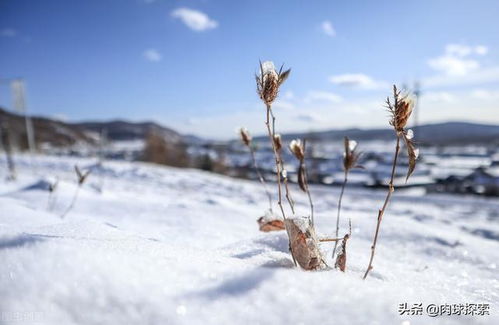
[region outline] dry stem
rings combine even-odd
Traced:
[[[383,205],[381,209],[379,210],[378,215],[376,228],[372,246],[371,247],[371,254],[369,264],[363,277],[365,279],[372,268],[372,264],[375,252],[380,226],[383,216],[392,194],[394,191],[394,177],[396,168],[397,160],[400,148],[400,135],[396,132],[397,139],[394,158],[392,167],[391,176],[389,184],[389,189]]]
[[[275,136],[275,121],[276,119],[274,115],[270,106],[268,106],[268,109],[272,118],[272,142],[276,157],[278,160],[280,167],[281,173],[283,169],[284,171],[284,165],[281,153],[275,147],[274,140],[273,140]],[[294,205],[294,200],[292,199],[288,184],[288,178],[286,177],[282,180],[284,181],[285,189],[285,196],[291,209],[293,215],[295,214]],[[267,113],[267,127],[269,122],[269,117]],[[279,181],[280,179],[280,174],[278,179]]]
[[[281,211],[284,220],[286,220],[286,217],[282,202],[281,175],[280,159],[276,149],[274,141],[275,131],[275,119],[273,116],[273,123],[271,128],[270,123],[271,105],[266,105],[267,111],[265,124],[266,124],[271,144],[273,149],[276,167],[277,176],[278,190],[278,205]]]
[[[304,177],[305,181],[306,191],[308,198],[311,211],[311,224],[313,228],[315,224],[314,221],[314,208],[312,199],[309,188],[307,172],[305,162],[303,158],[302,164],[304,172]],[[303,143],[303,150],[305,153],[306,140],[304,140]]]
[[[341,209],[342,199],[347,182],[348,178],[348,170],[345,170],[344,179],[344,181],[342,185],[341,192],[339,198],[337,212],[336,228],[335,235],[337,238],[339,234],[339,227],[340,213]],[[336,240],[332,254],[332,258],[334,259],[337,246],[337,242]]]
[[[268,133],[269,138],[273,149],[275,160],[277,176],[278,192],[278,205],[281,211],[284,220],[286,221],[286,217],[284,209],[282,203],[281,175],[281,165],[280,167],[282,161],[278,152],[276,148],[274,139],[275,137],[275,118],[272,113],[271,109],[271,105],[267,104],[266,107],[267,110],[266,115],[266,121],[265,123],[267,127]],[[295,266],[297,266],[297,263],[291,247],[291,243],[290,234],[287,226],[286,229],[288,235],[289,247],[292,258]],[[273,120],[271,129],[270,122],[270,117],[271,113]]]

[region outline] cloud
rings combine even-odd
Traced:
[[[162,55],[155,49],[151,49],[153,48],[149,49],[148,49],[143,52],[143,55],[145,59],[151,62],[158,62],[162,60]]]
[[[302,113],[295,115],[295,119],[296,119],[303,122],[318,122],[320,121],[320,117],[316,114],[311,112],[306,112],[308,113]]]
[[[422,80],[422,84],[426,87],[443,87],[454,86],[475,85],[495,82],[499,82],[499,66],[493,66],[489,67],[483,67],[469,72],[465,75],[453,75],[441,74],[425,78]]]
[[[490,90],[482,89],[475,89],[470,93],[471,97],[475,99],[486,100],[495,99],[499,99],[499,91],[495,90],[494,91]]]
[[[16,30],[11,28],[5,28],[0,31],[0,35],[3,37],[9,37],[11,38],[17,36],[17,34],[18,34]]]
[[[475,58],[468,58],[471,56],[482,56],[488,54],[488,47],[481,45],[475,46],[471,46],[460,44],[449,44],[446,45],[444,54],[438,57],[428,60],[428,65],[435,70],[450,76],[461,76],[466,75],[473,71],[477,70],[480,66],[480,63]]]
[[[349,74],[345,74],[332,76],[328,77],[330,82],[336,85],[355,88],[368,89],[377,89],[382,88],[387,86],[387,83],[382,81],[377,81],[373,79],[369,76],[361,73],[351,73]]]
[[[316,101],[323,101],[337,103],[342,101],[342,97],[338,95],[330,92],[324,91],[309,91],[305,97],[304,100],[305,103],[308,103]]]
[[[473,54],[481,55],[485,55],[489,52],[487,47],[482,45],[474,46],[469,46],[461,44],[448,44],[445,48],[445,54],[451,56],[465,57],[470,55]]]
[[[439,92],[427,92],[422,94],[422,97],[424,101],[435,102],[443,102],[447,103],[452,102],[456,100],[455,96],[448,92],[443,91]]]
[[[204,13],[200,11],[187,8],[178,8],[171,12],[172,17],[180,19],[181,21],[191,29],[198,32],[213,29],[218,26],[218,22],[212,19]]]
[[[466,59],[445,55],[440,57],[435,58],[428,61],[429,66],[435,70],[445,73],[446,75],[457,76],[466,75],[470,72],[479,68],[480,64],[476,60],[470,59]]]
[[[325,21],[321,23],[321,28],[324,33],[329,36],[332,37],[336,36],[336,31],[331,22],[329,21]]]
[[[274,102],[273,107],[277,109],[292,110],[296,108],[294,104],[291,102],[283,100],[277,100],[279,101]]]
[[[288,99],[289,100],[294,98],[294,93],[291,91],[289,90],[285,92],[282,97],[285,99]]]

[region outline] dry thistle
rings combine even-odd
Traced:
[[[281,135],[279,134],[275,134],[274,137],[274,144],[277,151],[280,151],[282,148],[282,144]]]
[[[250,135],[248,130],[245,128],[240,128],[240,132],[241,140],[243,143],[245,145],[249,147],[250,147],[252,139],[251,135]]]
[[[256,76],[257,91],[260,98],[266,106],[266,125],[270,142],[271,142],[274,154],[276,169],[276,173],[278,188],[278,202],[283,218],[286,219],[285,212],[282,203],[281,175],[282,169],[282,160],[280,156],[280,148],[282,145],[280,141],[276,141],[275,122],[275,118],[272,112],[271,105],[276,98],[280,87],[282,84],[288,77],[290,73],[290,68],[282,73],[282,65],[279,71],[276,71],[274,65],[271,61],[266,61],[263,63],[260,62],[260,74]],[[270,117],[272,114],[272,126],[270,123]]]
[[[357,146],[357,142],[353,140],[349,140],[347,136],[344,139],[344,154],[343,159],[344,179],[341,190],[338,202],[336,228],[335,236],[338,237],[339,233],[339,227],[342,199],[348,179],[348,174],[351,169],[356,168],[363,168],[357,164],[360,157],[361,153],[356,151]],[[335,242],[332,255],[334,260],[334,255],[336,254],[336,250],[338,242]]]
[[[77,186],[71,202],[67,209],[64,212],[61,216],[61,218],[64,218],[74,206],[74,204],[75,204],[81,187],[86,180],[91,171],[92,170],[87,170],[87,171],[83,173],[76,164],[74,168],[77,178]]]
[[[266,182],[258,166],[257,161],[255,155],[255,150],[253,146],[252,145],[252,138],[249,132],[246,128],[241,128],[240,130],[241,140],[245,146],[247,146],[250,152],[252,159],[254,169],[258,176],[259,180],[263,187],[268,198],[269,206],[269,210],[272,214],[273,213],[272,206],[272,198],[271,194],[268,189],[267,186]]]
[[[290,73],[290,68],[282,73],[283,66],[281,66],[280,70],[277,72],[272,61],[266,61],[262,63],[260,61],[260,75],[256,75],[257,91],[261,100],[269,107],[277,97],[280,85],[287,79]]]
[[[289,147],[291,151],[298,160],[301,161],[304,159],[304,145],[299,138],[298,140],[292,140],[290,143]]]
[[[392,194],[394,191],[394,179],[400,147],[400,137],[403,137],[407,147],[409,159],[409,166],[406,178],[406,182],[414,170],[418,153],[412,141],[412,131],[406,131],[405,127],[412,112],[414,101],[410,95],[405,95],[401,97],[399,92],[394,84],[393,89],[394,104],[393,105],[388,97],[386,101],[387,107],[392,115],[390,123],[394,128],[396,136],[396,145],[389,185],[389,189],[382,208],[378,212],[377,223],[372,246],[371,247],[371,254],[368,266],[366,270],[363,278],[366,279],[367,275],[373,268],[372,264],[374,257],[380,226],[384,213],[387,207]]]
[[[276,99],[279,89],[282,84],[288,77],[290,73],[290,69],[282,73],[282,65],[279,72],[276,71],[272,62],[267,61],[262,64],[260,61],[260,75],[256,75],[257,91],[260,98],[266,106],[266,120],[265,124],[267,128],[269,139],[271,143],[274,154],[276,169],[276,173],[278,192],[278,205],[281,211],[283,219],[286,223],[286,215],[282,203],[282,195],[281,178],[283,177],[284,171],[282,159],[280,152],[282,145],[281,141],[276,141],[279,137],[276,138],[275,125],[275,117],[273,114],[271,106],[273,101]],[[289,247],[293,260],[296,266],[296,261],[291,244],[291,236],[289,228],[286,226],[289,242]],[[292,211],[294,211],[290,198],[287,183],[287,178],[284,176],[284,182],[286,185],[286,196],[291,206]],[[272,126],[270,123],[270,116],[272,116]]]

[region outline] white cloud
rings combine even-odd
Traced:
[[[178,8],[171,12],[172,17],[180,19],[181,21],[191,29],[195,31],[203,31],[216,28],[218,26],[218,22],[212,19],[204,13],[200,11],[187,8]]]
[[[488,53],[488,49],[487,47],[482,45],[474,46],[470,46],[462,44],[448,44],[445,48],[445,54],[451,56],[465,57],[472,54],[483,55],[484,55]]]
[[[319,116],[316,114],[312,112],[305,112],[307,113],[302,113],[295,115],[295,118],[300,121],[305,122],[318,122],[321,120]]]
[[[498,99],[499,99],[499,91],[497,90],[476,89],[475,89],[470,94],[472,98],[483,100]]]
[[[160,52],[158,50],[154,49],[148,49],[143,52],[143,54],[144,58],[149,61],[152,62],[158,62],[162,60],[162,56]]]
[[[289,90],[285,92],[282,97],[285,99],[288,99],[289,100],[294,98],[294,93],[291,91]]]
[[[11,28],[5,28],[0,31],[0,35],[3,37],[14,37],[18,34],[16,30]]]
[[[275,102],[274,101],[273,107],[277,109],[290,110],[291,110],[295,109],[295,105],[291,102],[284,100],[279,100]]]
[[[470,72],[465,75],[453,75],[441,74],[425,78],[422,81],[422,83],[426,88],[431,87],[443,87],[454,86],[475,85],[495,82],[499,82],[499,66],[493,66],[491,67],[483,67]]]
[[[475,53],[479,55],[486,55],[488,52],[488,48],[484,46],[479,46],[475,47]]]
[[[422,97],[424,101],[437,102],[444,102],[446,103],[455,101],[456,99],[454,95],[448,92],[442,91],[438,92],[427,92],[422,94]]]
[[[345,74],[332,76],[328,77],[330,82],[336,85],[355,88],[370,89],[377,89],[387,87],[387,83],[382,81],[377,81],[373,79],[369,76],[364,74],[358,73],[352,73],[350,74]]]
[[[449,55],[445,55],[429,60],[428,62],[429,66],[435,70],[445,73],[446,75],[457,76],[466,75],[472,71],[478,69],[480,65],[479,65],[478,61],[471,59],[465,59]]]
[[[332,37],[336,36],[336,31],[334,27],[330,21],[325,21],[321,23],[321,28],[324,33],[329,36]]]
[[[305,103],[310,103],[316,101],[323,101],[336,103],[341,101],[342,100],[341,96],[338,95],[330,92],[324,91],[309,91],[305,97],[304,100]]]
[[[468,58],[471,56],[482,56],[488,54],[488,47],[481,45],[475,46],[471,46],[460,44],[449,44],[446,45],[444,54],[438,57],[428,60],[428,65],[435,70],[451,76],[461,76],[466,75],[480,67],[480,63],[475,58]]]

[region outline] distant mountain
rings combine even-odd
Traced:
[[[174,142],[178,142],[183,140],[183,136],[170,128],[164,127],[154,122],[139,122],[137,123],[120,120],[113,120],[115,121],[93,122],[89,122],[73,123],[72,125],[81,129],[99,134],[104,131],[106,134],[108,139],[117,141],[120,140],[129,140],[144,139],[149,133],[153,132],[159,134],[169,141]]]
[[[42,143],[47,143],[57,147],[61,147],[71,145],[78,142],[89,143],[94,143],[96,140],[86,133],[84,129],[75,126],[64,122],[42,117],[32,117],[32,122],[36,135],[35,140],[38,145]],[[13,140],[19,144],[23,149],[27,147],[26,123],[24,116],[12,113],[1,108],[0,109],[0,122],[3,126],[3,129],[8,128],[10,134],[13,134]]]
[[[119,120],[112,121],[94,122],[69,123],[48,118],[42,117],[32,117],[32,121],[35,132],[35,139],[37,144],[45,143],[58,147],[68,146],[77,143],[83,143],[92,144],[97,142],[101,132],[105,130],[108,139],[113,141],[124,140],[140,140],[145,139],[148,134],[152,132],[159,134],[169,142],[188,142],[195,138],[191,136],[184,136],[173,130],[153,122],[141,122],[137,123]],[[25,121],[24,116],[10,112],[0,108],[0,122],[9,127],[23,148],[27,148],[27,141]]]
[[[445,122],[447,123],[428,124],[419,126],[413,129],[415,133],[417,142],[424,144],[453,145],[466,144],[499,144],[499,125],[491,125],[462,122]],[[288,141],[294,138],[302,138],[331,141],[340,140],[345,136],[359,141],[374,140],[389,140],[393,139],[393,129],[365,129],[351,128],[353,129],[332,130],[316,132],[292,133],[283,134],[283,139]],[[267,137],[258,137],[257,139],[261,140]]]

